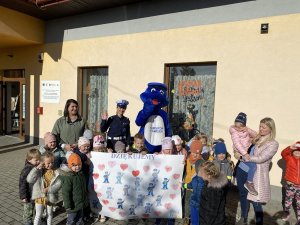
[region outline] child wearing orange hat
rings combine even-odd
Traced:
[[[186,161],[185,174],[184,184],[185,183],[189,183],[193,180],[192,179],[198,172],[196,168],[198,168],[202,158],[201,154],[202,152],[202,142],[199,140],[193,140],[190,146],[190,153]],[[189,189],[185,189],[184,200],[184,220],[187,222],[189,220],[190,212],[190,206],[189,208],[192,192],[193,191]]]
[[[88,206],[87,196],[86,183],[85,178],[81,170],[82,166],[82,162],[78,154],[72,153],[68,159],[68,165],[69,171],[61,175],[62,183],[62,193],[64,205],[67,213],[67,225],[76,224],[81,224],[83,219],[83,209]]]

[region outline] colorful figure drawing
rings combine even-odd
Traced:
[[[113,189],[114,188],[108,187],[107,188],[106,192],[107,196],[107,199],[113,199],[112,195]]]
[[[134,205],[131,205],[129,209],[129,215],[131,215],[135,216],[136,214],[135,213],[135,209]]]
[[[149,184],[149,185],[147,189],[148,193],[149,194],[146,196],[151,196],[149,195],[154,196],[153,189],[154,191],[155,185],[156,184],[150,183]]]
[[[123,204],[125,201],[126,200],[122,200],[120,197],[117,202],[117,208],[119,209],[123,209]]]
[[[167,190],[168,188],[168,184],[170,180],[171,179],[165,178],[164,179],[162,183],[163,187],[162,188],[163,190]]]
[[[116,178],[116,184],[122,184],[122,178],[124,174],[125,173],[119,172],[118,171]]]
[[[162,202],[161,204],[162,199],[162,195],[158,195],[155,201],[156,201],[156,206],[162,206]]]
[[[103,176],[104,180],[103,183],[109,183],[109,180],[108,180],[110,173],[107,171],[105,171],[105,174]]]

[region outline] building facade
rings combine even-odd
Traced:
[[[109,115],[114,115],[116,108],[115,100],[122,98],[127,99],[130,103],[126,112],[131,121],[132,135],[139,130],[134,123],[136,116],[142,105],[139,95],[145,90],[148,82],[162,82],[168,85],[170,102],[168,110],[175,133],[179,133],[187,138],[192,135],[188,127],[194,123],[198,131],[204,132],[216,138],[223,138],[230,152],[232,146],[228,129],[240,111],[248,114],[248,127],[258,130],[259,122],[263,117],[270,117],[275,120],[280,148],[273,160],[271,172],[271,184],[275,187],[281,187],[282,162],[280,152],[283,148],[299,139],[300,109],[299,105],[300,69],[300,2],[295,0],[280,1],[276,0],[236,1],[202,1],[143,1],[71,16],[46,20],[39,19],[5,7],[0,6],[1,30],[0,40],[4,43],[0,49],[0,65],[2,105],[6,106],[1,115],[3,132],[10,133],[17,127],[26,140],[38,143],[45,132],[51,131],[54,123],[62,113],[66,99],[73,98],[79,100],[82,114],[87,118],[92,129],[98,132],[101,112],[107,110]],[[17,98],[18,102],[15,111],[10,99]]]

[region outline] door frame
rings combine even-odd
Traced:
[[[23,120],[23,97],[24,99],[23,92],[23,85],[26,85],[25,78],[12,78],[2,77],[1,81],[1,85],[2,87],[0,99],[1,111],[1,123],[0,121],[1,129],[2,133],[5,133],[7,129],[6,120],[4,123],[4,118],[6,118],[6,114],[4,117],[4,113],[7,114],[6,110],[6,106],[5,104],[5,109],[3,104],[5,103],[4,97],[6,96],[6,92],[5,94],[4,91],[3,85],[10,82],[18,82],[20,91],[19,100],[20,104],[19,105],[19,113],[20,123],[19,134],[19,138],[24,139],[25,135],[25,131],[23,134],[23,125],[24,127]],[[4,126],[5,124],[5,128],[4,130]]]

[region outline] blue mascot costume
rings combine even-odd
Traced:
[[[161,83],[151,82],[153,83],[148,83],[148,87],[145,92],[141,93],[140,97],[144,104],[143,108],[138,114],[135,122],[140,128],[139,133],[143,134],[145,138],[145,144],[147,148],[149,153],[160,152],[161,150],[161,142],[164,137],[171,137],[172,133],[167,114],[164,110],[160,108],[167,106],[169,102],[166,94],[167,90],[167,86]]]

